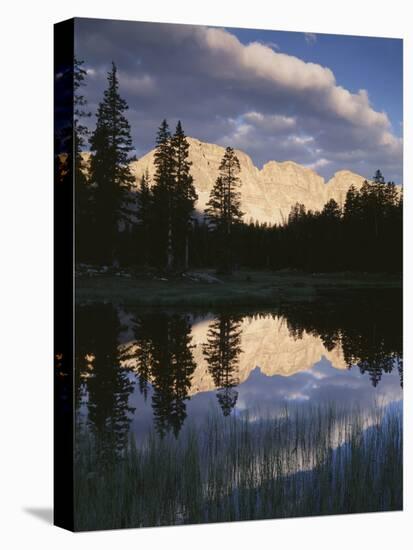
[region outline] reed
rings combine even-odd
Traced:
[[[246,415],[227,418],[211,413],[202,427],[189,423],[177,439],[168,435],[162,439],[152,432],[138,448],[133,436],[125,449],[120,453],[83,430],[78,434],[75,477],[76,505],[76,530],[85,530],[258,519],[395,510],[402,510],[402,406],[376,407],[367,414],[359,409],[345,410],[330,406],[285,407],[275,418]]]

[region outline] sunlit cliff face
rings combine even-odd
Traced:
[[[265,164],[261,170],[256,167],[249,156],[242,151],[236,151],[240,164],[241,209],[244,213],[244,222],[255,221],[280,224],[286,222],[292,206],[297,203],[304,204],[307,209],[321,210],[327,201],[333,198],[341,206],[344,202],[346,194],[351,185],[358,189],[361,187],[365,178],[350,171],[340,171],[327,183],[313,170],[291,161],[281,162],[271,161]],[[191,170],[198,196],[196,208],[200,214],[204,211],[210,192],[219,173],[219,166],[225,151],[224,147],[213,144],[205,143],[193,138],[187,138],[190,145],[189,159],[192,163]],[[147,169],[151,179],[154,173],[154,150],[150,152],[132,164],[132,171],[138,183]]]

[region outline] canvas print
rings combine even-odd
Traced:
[[[78,18],[56,26],[55,79],[56,101],[56,202],[58,319],[56,357],[56,442],[73,475],[56,478],[57,515],[71,514],[70,529],[79,530],[126,528],[402,510],[403,494],[402,215],[403,206],[402,43],[400,39]],[[59,499],[65,490],[65,512]]]

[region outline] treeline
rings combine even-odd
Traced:
[[[402,192],[391,182],[386,182],[379,170],[371,181],[365,181],[361,189],[350,188],[342,207],[331,199],[320,212],[307,211],[304,204],[296,204],[292,209],[287,223],[277,226],[244,221],[241,209],[240,164],[233,148],[227,147],[219,169],[219,174],[210,194],[205,212],[195,212],[197,197],[189,159],[189,146],[180,120],[172,134],[165,119],[157,132],[153,175],[146,172],[136,186],[130,163],[134,160],[130,125],[125,114],[129,107],[119,93],[119,82],[115,63],[108,74],[107,88],[97,110],[95,130],[90,134],[81,121],[90,116],[81,88],[85,84],[86,72],[81,61],[76,60],[74,66],[74,107],[76,227],[76,262],[158,269],[178,272],[191,268],[215,267],[221,272],[230,273],[233,268],[243,267],[261,269],[295,269],[318,272],[348,270],[375,272],[400,272],[402,268]],[[86,161],[84,151],[87,141],[90,145],[90,156]]]
[[[287,224],[270,226],[266,224],[252,223],[239,223],[233,228],[232,245],[232,252],[238,266],[257,269],[295,269],[314,272],[328,272],[349,270],[368,272],[402,272],[402,228],[403,195],[393,182],[385,182],[381,172],[377,171],[372,181],[365,181],[360,190],[350,187],[342,208],[332,199],[326,204],[321,212],[307,211],[304,205],[298,204],[292,207]],[[193,252],[191,259],[196,268],[215,265],[218,249],[214,235],[210,233],[208,223],[196,223],[193,230],[191,248]]]

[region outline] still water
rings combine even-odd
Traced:
[[[286,403],[301,405],[331,403],[351,406],[368,407],[374,402],[384,405],[402,400],[402,354],[400,309],[393,294],[377,304],[375,294],[361,303],[338,303],[331,311],[331,304],[319,304],[317,310],[303,304],[270,311],[190,312],[149,310],[143,311],[103,304],[83,305],[77,307],[77,389],[78,419],[96,430],[113,430],[119,434],[119,442],[126,441],[129,430],[136,435],[139,444],[153,428],[161,435],[171,432],[178,436],[189,417],[202,424],[203,416],[217,409],[223,416],[248,414],[251,416],[276,414]]]
[[[84,528],[97,528],[104,524],[133,526],[282,516],[281,507],[287,515],[400,509],[401,464],[390,474],[379,467],[391,460],[390,452],[400,459],[403,370],[400,293],[387,291],[324,298],[312,303],[294,303],[267,310],[183,310],[139,309],[113,304],[81,304],[76,308],[76,428],[81,437],[79,456],[85,455],[85,440],[97,442],[96,451],[79,465],[81,489],[92,499],[100,490],[90,485],[99,467],[110,463],[101,494],[111,485],[128,494],[132,481],[125,482],[125,464],[134,464],[132,480],[142,477],[142,483],[117,510],[103,508],[101,516],[88,519]],[[354,476],[370,478],[370,494],[378,499],[363,503],[363,493],[354,503],[348,495],[361,484]],[[149,514],[151,498],[158,503],[160,494],[165,496],[172,476],[175,480],[170,504],[161,512],[154,503],[154,513]],[[161,472],[173,468],[166,482],[155,477],[150,485],[145,485],[152,463]],[[271,484],[280,479],[290,480],[279,489]],[[328,488],[319,489],[326,474],[330,479]],[[190,498],[180,493],[190,481]],[[291,495],[291,476],[297,485]],[[362,471],[368,461],[368,472]]]

